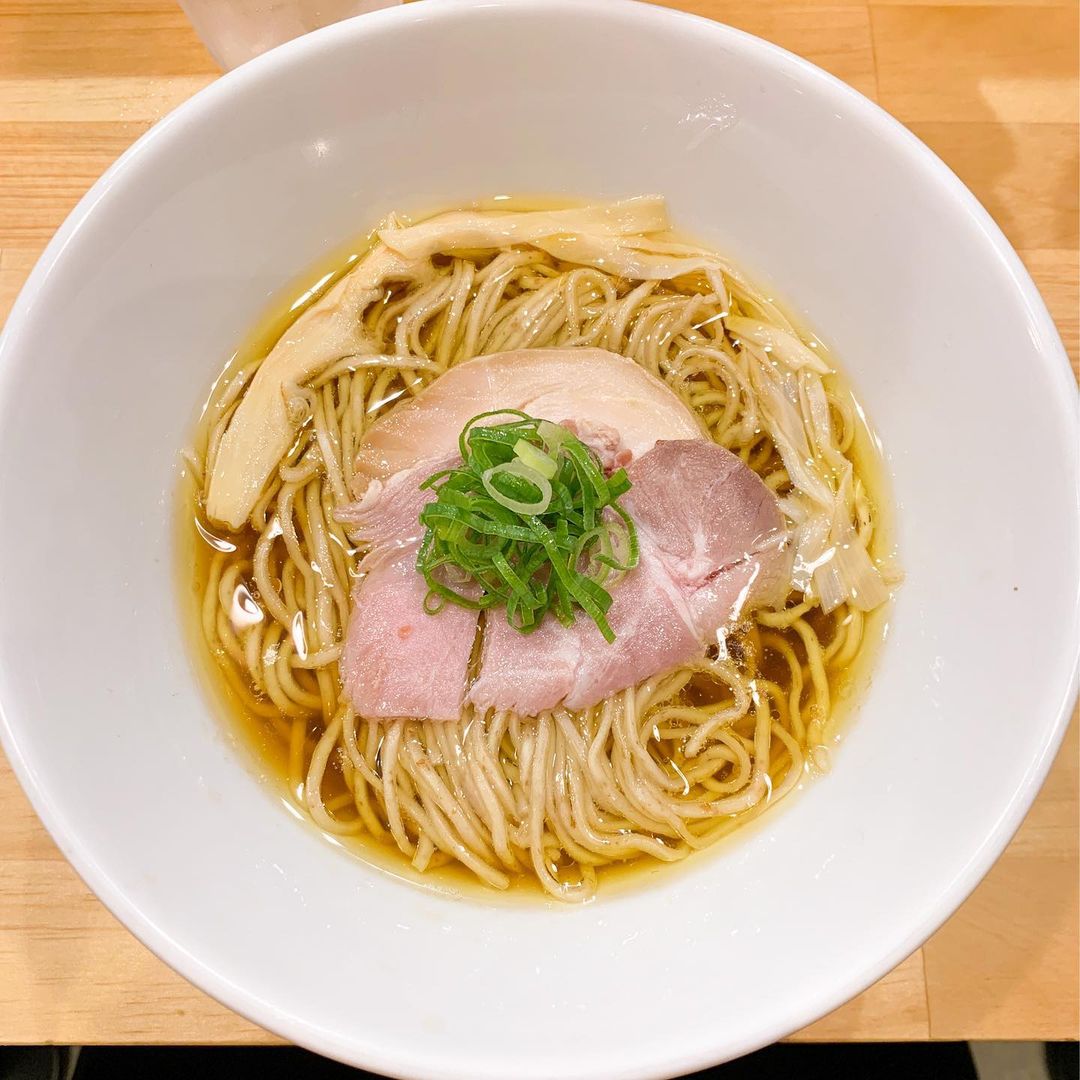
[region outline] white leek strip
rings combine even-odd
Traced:
[[[770,434],[796,492],[781,499],[781,507],[793,525],[796,549],[791,583],[808,595],[814,593],[827,613],[847,600],[861,610],[870,610],[888,599],[888,589],[861,542],[853,524],[855,506],[852,465],[836,448],[825,391],[819,375],[805,366],[797,373],[785,371],[757,346],[743,338],[744,348],[751,359],[751,376]]]
[[[518,212],[456,211],[442,214],[407,228],[385,228],[379,231],[379,238],[385,245],[405,258],[424,258],[446,250],[502,247],[508,245],[533,243],[543,238],[558,235],[586,233],[597,236],[615,236],[662,231],[669,227],[664,199],[660,196],[644,196],[604,205],[597,205],[563,210]]]
[[[725,299],[727,290],[722,277],[730,271],[727,265],[717,257],[663,241],[651,242],[650,238],[607,236],[588,231],[578,233],[536,238],[534,245],[561,260],[594,267],[623,278],[640,281],[666,281],[694,273],[703,273],[708,277],[712,290]]]
[[[850,462],[845,471],[834,506],[833,518],[829,535],[830,547],[826,561],[814,572],[814,585],[824,610],[831,611],[846,599],[856,607],[866,612],[888,600],[889,591],[858,537],[851,521],[850,507],[854,502],[852,472]]]
[[[737,271],[715,255],[689,245],[649,234],[662,233],[670,227],[663,198],[647,196],[607,205],[568,210],[509,213],[462,211],[440,215],[412,227],[381,229],[379,239],[400,254],[417,258],[452,249],[488,248],[516,244],[530,244],[557,258],[637,281],[665,281],[696,273],[704,274],[725,309],[730,305],[726,279],[743,282]]]
[[[808,370],[803,370],[800,374],[798,383],[799,403],[811,444],[817,456],[824,461],[836,476],[841,476],[850,464],[841,452],[834,439],[828,399],[821,379]]]
[[[728,276],[732,284],[732,297],[745,317],[756,318],[768,324],[793,333],[797,336],[797,332],[790,322],[785,313],[779,309],[773,301],[762,293],[758,288],[729,272]]]
[[[729,316],[724,320],[726,329],[734,337],[754,344],[769,352],[792,372],[807,368],[822,375],[831,372],[821,357],[802,342],[795,334],[760,321],[738,316]]]
[[[798,405],[798,394],[795,376],[790,372],[784,373],[764,355],[754,350],[748,350],[753,358],[751,369],[751,381],[768,422],[768,430],[783,460],[785,467],[794,486],[822,508],[832,508],[833,490],[825,473],[815,461],[815,455],[809,441],[807,429]]]
[[[781,510],[792,524],[794,553],[792,567],[792,586],[805,594],[813,594],[814,573],[825,559],[829,544],[830,518],[821,509],[819,505],[797,491],[780,500]]]
[[[223,435],[211,478],[207,501],[207,516],[236,530],[245,522],[278,461],[286,454],[296,435],[297,415],[290,413],[288,396],[328,365],[346,356],[375,351],[364,336],[360,319],[365,309],[382,295],[382,285],[389,280],[424,281],[436,275],[431,262],[405,259],[379,244],[371,252],[291,325],[261,364]]]

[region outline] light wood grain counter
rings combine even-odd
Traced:
[[[889,0],[680,0],[679,5],[766,37],[821,65],[883,105],[940,154],[983,201],[1016,246],[1044,295],[1076,366],[1078,346],[1078,11],[1077,1],[999,0],[918,3]],[[216,77],[216,68],[172,0],[0,0],[0,320],[49,238],[81,195],[111,162],[156,120]],[[1078,741],[1076,722],[1045,787],[1011,846],[966,904],[926,945],[865,993],[795,1037],[804,1040],[1065,1039],[1078,1037]],[[63,860],[0,758],[0,1043],[269,1043],[277,1040],[193,988],[148,952],[102,907]]]

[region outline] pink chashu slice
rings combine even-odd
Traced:
[[[436,616],[423,610],[428,587],[415,565],[422,532],[418,517],[423,506],[434,498],[433,492],[419,488],[426,478],[459,460],[454,454],[393,475],[386,483],[374,482],[360,501],[338,512],[338,518],[372,547],[361,563],[340,668],[345,692],[359,715],[373,719],[420,717],[441,721],[458,720],[463,710],[468,664],[477,632],[478,612],[449,604]]]
[[[700,656],[744,614],[754,607],[782,602],[790,582],[791,558],[782,515],[773,492],[735,455],[713,443],[696,440],[663,441],[626,468],[633,485],[622,501],[639,529],[640,564],[615,586],[608,618],[617,639],[608,645],[593,623],[580,614],[574,626],[565,628],[550,616],[533,635],[521,635],[494,612],[486,616],[479,676],[466,697],[476,707],[536,715],[560,705],[572,709],[586,709],[613,693]]]

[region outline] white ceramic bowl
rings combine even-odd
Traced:
[[[864,988],[917,947],[966,895],[1004,847],[1040,785],[1065,726],[1077,651],[1077,398],[1058,337],[1026,272],[990,218],[939,160],[878,108],[813,66],[740,32],[659,9],[597,0],[428,1],[330,27],[230,73],[158,125],[97,183],[52,241],[15,308],[0,353],[0,481],[6,516],[0,536],[0,695],[5,749],[45,824],[92,889],[158,955],[225,1004],[294,1041],[348,1061],[399,1075],[469,1079],[667,1076],[736,1055],[793,1031]],[[274,294],[329,249],[391,210],[447,206],[497,191],[607,197],[663,191],[679,224],[766,280],[822,335],[849,371],[884,441],[899,511],[899,545],[907,573],[872,689],[827,778],[811,785],[752,832],[648,884],[576,909],[455,900],[403,883],[341,851],[285,812],[236,753],[195,685],[177,612],[171,516],[180,447],[211,379]]]

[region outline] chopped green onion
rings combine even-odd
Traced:
[[[537,426],[537,432],[544,445],[549,452],[557,451],[563,443],[576,437],[567,427],[544,420],[540,420]]]
[[[514,453],[524,464],[548,480],[554,479],[558,469],[555,460],[548,454],[538,448],[523,438],[519,438],[514,446]]]
[[[419,520],[426,530],[417,555],[417,567],[429,587],[424,609],[434,616],[447,602],[482,611],[502,607],[509,624],[522,633],[534,632],[548,613],[565,625],[573,625],[576,609],[585,612],[609,643],[616,637],[606,617],[613,599],[608,589],[639,562],[635,523],[617,501],[631,486],[622,468],[606,478],[596,455],[565,427],[513,410],[497,410],[472,417],[460,435],[461,465],[429,476],[420,487],[433,490],[437,497],[422,509]],[[480,424],[493,418],[506,419],[504,423]]]
[[[518,460],[495,465],[483,471],[481,480],[486,491],[498,504],[519,515],[537,515],[546,512],[551,502],[552,490],[550,482],[537,472]],[[531,501],[525,501],[534,488],[539,494],[539,498]],[[514,483],[515,479],[524,483]]]

